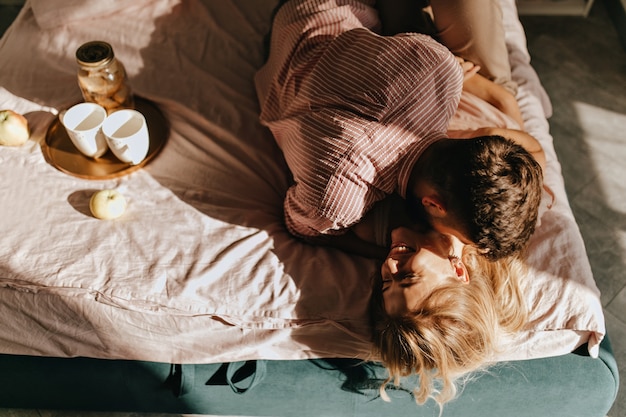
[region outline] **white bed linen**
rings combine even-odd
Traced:
[[[20,148],[0,148],[0,315],[0,353],[130,359],[180,363],[203,363],[252,359],[301,359],[319,357],[355,357],[369,359],[369,327],[367,309],[376,262],[327,248],[306,245],[292,238],[283,227],[282,202],[291,177],[270,133],[260,126],[252,76],[263,62],[263,41],[276,0],[235,1],[161,0],[137,2],[118,0],[106,12],[85,0],[54,1],[30,0],[0,42],[0,108],[10,108],[26,115],[33,129],[30,141]],[[502,0],[514,77],[520,84],[518,97],[528,131],[542,142],[548,158],[546,181],[556,195],[555,205],[544,211],[530,247],[531,276],[525,281],[532,322],[515,340],[503,341],[499,360],[532,358],[564,354],[589,340],[592,355],[605,332],[601,306],[582,240],[567,200],[546,118],[552,109],[532,67],[513,0]],[[164,150],[146,168],[119,179],[95,181],[68,176],[45,162],[41,147],[47,127],[59,111],[82,98],[76,82],[75,50],[84,42],[99,39],[111,43],[118,58],[125,64],[133,91],[158,103],[170,123],[171,133]],[[88,200],[95,189],[119,188],[130,202],[126,215],[116,221],[99,221],[88,214]]]

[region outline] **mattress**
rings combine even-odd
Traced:
[[[109,2],[28,0],[18,17],[0,41],[0,108],[10,108],[28,117],[32,137],[21,147],[0,147],[0,315],[0,354],[137,360],[183,364],[217,363],[261,359],[353,358],[373,361],[368,306],[371,291],[370,278],[377,270],[377,261],[298,241],[286,231],[281,204],[292,179],[281,153],[268,130],[261,126],[253,76],[265,60],[265,42],[277,0],[240,1],[150,0]],[[498,360],[529,359],[563,355],[586,343],[594,357],[606,331],[601,304],[582,240],[568,201],[549,130],[550,102],[533,68],[513,0],[502,0],[508,49],[526,130],[541,142],[547,157],[545,181],[556,197],[545,194],[538,226],[528,251],[529,275],[522,280],[530,313],[529,324],[511,339],[502,340]],[[82,43],[98,39],[111,43],[118,59],[124,63],[134,94],[157,108],[167,123],[164,146],[144,167],[113,178],[90,179],[70,174],[49,161],[50,128],[63,110],[82,100],[76,77],[75,51]],[[113,188],[123,192],[129,203],[124,217],[111,221],[98,220],[89,214],[89,200],[94,191]]]

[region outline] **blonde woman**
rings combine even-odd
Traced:
[[[380,274],[376,277],[371,305],[375,352],[389,372],[389,377],[381,388],[381,395],[386,398],[384,387],[390,382],[398,385],[402,377],[418,374],[420,383],[414,392],[416,401],[421,404],[431,397],[441,405],[453,398],[456,393],[456,381],[493,363],[500,337],[520,330],[526,322],[527,310],[520,287],[520,281],[526,275],[525,263],[517,255],[490,262],[474,246],[465,244],[453,235],[443,234],[411,217],[402,199],[393,197],[382,202],[353,230],[359,237],[380,246],[384,245],[389,249],[381,265]]]
[[[420,385],[414,391],[416,401],[421,404],[431,396],[441,405],[455,396],[457,379],[490,364],[496,352],[500,334],[519,330],[526,321],[526,309],[519,288],[518,280],[522,273],[523,264],[514,258],[492,262],[479,255],[473,247],[463,245],[463,249],[447,254],[439,251],[431,244],[439,238],[437,232],[417,232],[408,228],[393,230],[394,242],[382,267],[382,281],[373,303],[373,313],[375,346],[389,374],[388,382],[399,384],[401,377],[419,374]],[[435,388],[437,382],[441,384],[438,393]]]

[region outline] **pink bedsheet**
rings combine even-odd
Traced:
[[[290,237],[282,222],[282,201],[289,182],[289,172],[269,132],[258,124],[258,108],[252,78],[264,59],[263,41],[277,0],[235,1],[157,0],[102,2],[28,0],[17,20],[0,41],[0,108],[11,108],[26,115],[33,129],[30,141],[18,148],[0,147],[0,315],[0,353],[146,360],[179,363],[204,363],[253,359],[300,359],[331,356],[369,359],[369,327],[367,309],[376,262],[327,248],[306,245]],[[550,104],[531,65],[513,0],[503,0],[509,49],[527,130],[541,141],[548,157],[547,183],[557,196],[554,205],[546,194],[539,226],[530,246],[531,276],[524,282],[533,320],[515,340],[503,340],[499,360],[541,357],[567,353],[588,340],[592,355],[605,332],[602,308],[579,231],[567,200],[546,117],[550,114]],[[47,127],[61,110],[82,99],[76,81],[75,50],[84,42],[99,39],[111,43],[118,58],[125,64],[133,91],[159,105],[170,125],[170,137],[160,155],[143,169],[115,180],[85,180],[60,172],[46,161],[41,150]],[[124,218],[102,222],[88,215],[88,199],[95,190],[117,187],[130,202]]]

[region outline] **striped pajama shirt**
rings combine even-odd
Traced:
[[[461,68],[448,50],[428,36],[417,34],[379,35],[379,20],[372,1],[342,0],[290,0],[278,11],[273,24],[269,59],[254,77],[261,109],[260,121],[271,130],[285,157],[294,179],[294,184],[288,189],[284,204],[286,226],[292,234],[304,238],[327,234],[339,234],[359,221],[375,202],[396,191],[404,197],[412,167],[423,151],[432,143],[445,137],[447,126],[457,107],[461,94],[463,77]]]

